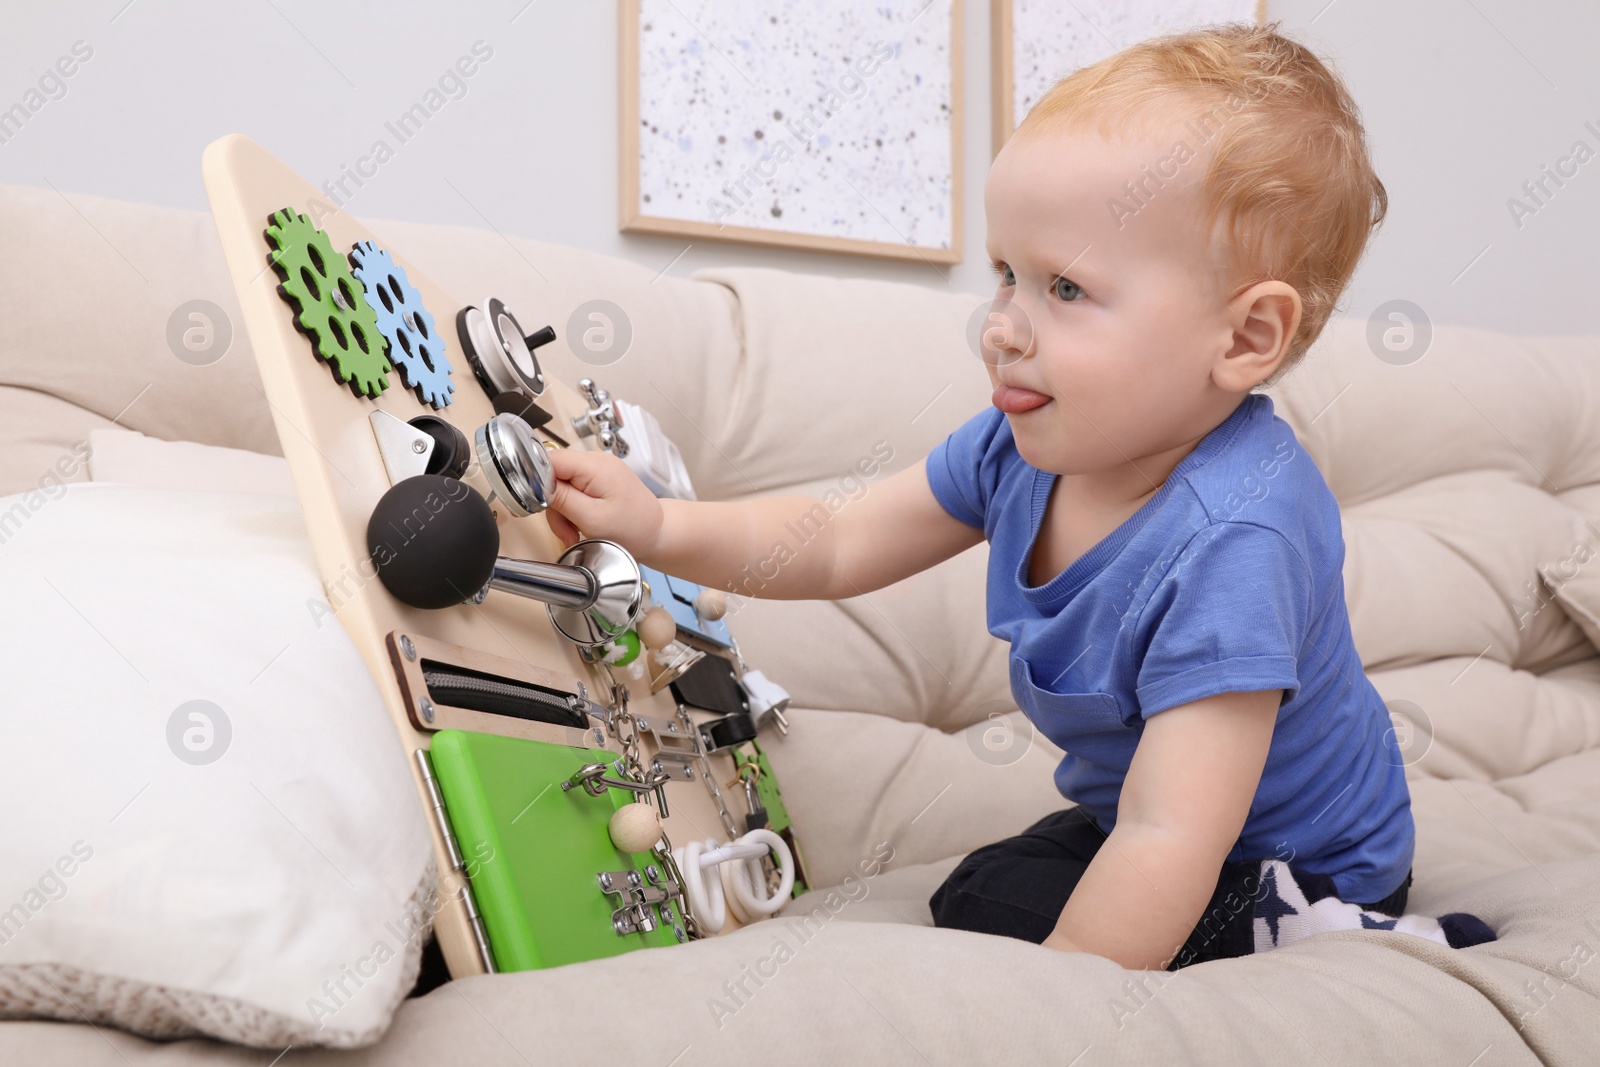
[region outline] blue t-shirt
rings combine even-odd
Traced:
[[[1317,468],[1265,394],[1249,394],[1228,418],[1203,438],[1136,513],[1043,586],[1028,585],[1027,562],[1056,476],[1030,466],[1017,451],[1006,415],[991,406],[969,420],[929,453],[926,472],[934,495],[951,516],[984,530],[989,545],[987,619],[989,632],[1009,642],[1012,695],[1037,729],[1066,752],[1054,776],[1061,795],[1080,804],[1108,833],[1114,825],[1121,788],[1147,716],[1222,692],[1285,689],[1262,778],[1229,861],[1274,857],[1331,876],[1342,900],[1374,903],[1397,889],[1413,863],[1414,829],[1403,763],[1385,704],[1364,673],[1350,631],[1342,577],[1344,551],[1338,505]]]

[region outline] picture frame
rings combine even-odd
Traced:
[[[1183,26],[1242,19],[1240,12],[1250,12],[1257,26],[1266,25],[1266,0],[1189,0],[1177,4],[1167,0],[1082,0],[1064,7],[1044,0],[990,0],[992,68],[991,92],[992,154],[997,154],[1041,93],[1062,76],[1156,33],[1175,32]],[[1018,70],[1017,34],[1030,34],[1030,42],[1045,41],[1046,32],[1032,24],[1029,14],[1045,14],[1052,21],[1049,30],[1067,39],[1056,45],[1073,54],[1063,56],[1058,74],[1029,61],[1025,70]],[[1106,11],[1118,12],[1119,18],[1105,18]]]
[[[949,264],[962,259],[962,0],[910,0],[886,33],[883,10],[832,0],[828,23],[785,24],[779,17],[796,9],[718,0],[619,0],[619,231]],[[714,24],[700,16],[712,4],[720,17]],[[868,55],[849,55],[866,43]]]

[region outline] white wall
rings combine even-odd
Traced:
[[[335,177],[386,133],[383,125],[415,102],[478,39],[494,51],[465,87],[348,202],[356,215],[467,224],[589,248],[683,276],[704,265],[731,263],[887,279],[986,294],[993,285],[983,257],[983,182],[990,156],[988,4],[965,2],[965,261],[953,267],[694,241],[617,233],[617,9],[612,0],[327,4],[306,0],[165,3],[149,0],[44,5],[8,0],[0,11],[0,110],[16,102],[80,39],[94,54],[0,151],[0,181],[204,209],[198,158],[208,141],[233,130],[252,136],[313,182]],[[1364,110],[1392,209],[1343,305],[1360,316],[1389,299],[1414,300],[1434,319],[1525,333],[1600,333],[1589,311],[1600,277],[1600,161],[1588,162],[1518,227],[1506,202],[1582,141],[1600,153],[1600,66],[1593,61],[1600,9],[1592,0],[1407,0],[1269,0],[1269,17],[1337,65]]]

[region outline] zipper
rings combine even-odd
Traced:
[[[432,700],[445,705],[587,730],[591,725],[584,711],[586,704],[577,695],[556,693],[530,684],[495,678],[458,668],[450,668],[435,661],[423,660],[423,678]]]

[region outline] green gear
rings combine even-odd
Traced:
[[[375,397],[388,386],[387,372],[392,370],[374,310],[368,305],[362,284],[353,276],[346,257],[334,252],[329,235],[291,207],[273,213],[264,234],[270,249],[267,259],[281,281],[276,291],[294,309],[296,326],[311,339],[315,355],[329,365],[338,381],[348,384],[357,396]]]

